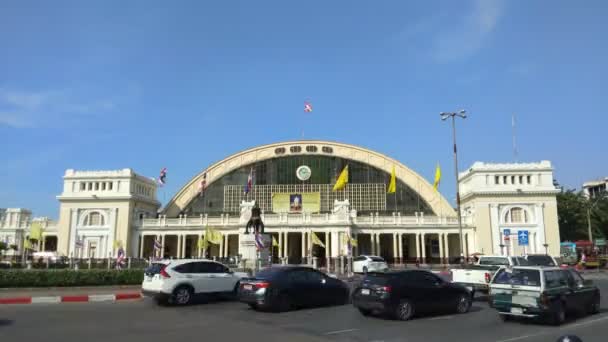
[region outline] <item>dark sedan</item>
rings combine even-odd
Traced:
[[[356,287],[353,293],[353,304],[365,316],[375,313],[379,313],[400,320],[408,320],[418,313],[454,312],[465,313],[469,311],[472,299],[471,294],[466,288],[445,281],[431,272],[419,270],[409,270],[396,272],[378,273],[370,273],[365,277],[360,285]]]
[[[239,300],[254,309],[278,311],[286,311],[296,308],[329,305],[340,305],[347,304],[349,300],[349,290],[347,285],[340,280],[328,276],[318,271],[308,267],[290,266],[268,268],[258,272],[254,278],[242,279],[239,291]]]

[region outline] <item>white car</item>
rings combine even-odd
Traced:
[[[181,305],[189,304],[196,295],[205,294],[229,294],[236,295],[241,279],[247,277],[248,273],[234,272],[222,264],[211,260],[203,259],[182,259],[180,260],[164,260],[153,263],[145,272],[142,284],[142,294],[149,297],[153,297],[159,303],[167,303]]]
[[[378,256],[365,255],[361,255],[354,258],[353,261],[353,272],[356,273],[379,272],[384,272],[388,270],[388,266],[386,262],[383,258]]]

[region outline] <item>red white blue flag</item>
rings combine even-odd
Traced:
[[[312,106],[310,102],[305,102],[304,105],[304,112],[305,112],[309,113],[313,111]]]
[[[162,247],[162,245],[160,241],[156,239],[154,241],[154,250],[160,250]]]
[[[204,195],[204,191],[206,190],[207,180],[206,182],[207,176],[205,172],[203,175],[203,178],[199,186],[199,192],[201,197],[205,196]]]
[[[166,183],[166,179],[167,169],[165,166],[160,172],[160,173],[158,181],[159,185],[162,186]]]
[[[252,189],[253,185],[253,180],[254,176],[253,174],[254,170],[252,167],[248,176],[247,182],[245,187],[244,194],[248,194]]]
[[[124,265],[125,258],[126,258],[124,249],[121,246],[118,250],[117,254],[116,263],[117,267],[120,268]]]
[[[264,243],[261,235],[256,233],[255,236],[255,242],[257,250],[260,250],[264,248]]]

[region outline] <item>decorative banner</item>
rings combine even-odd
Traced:
[[[309,192],[305,193],[272,193],[272,212],[290,212],[294,213],[303,212],[320,212],[320,192]]]

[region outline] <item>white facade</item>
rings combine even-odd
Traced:
[[[10,249],[4,254],[8,256],[19,255],[23,252],[23,244],[29,233],[32,222],[40,222],[43,230],[43,240],[39,243],[32,247],[41,251],[45,250],[47,238],[57,238],[57,227],[55,222],[46,217],[36,217],[32,218],[32,213],[30,210],[21,208],[7,208],[5,209],[0,209],[0,241],[4,242],[9,246],[17,246],[17,250]]]
[[[126,169],[114,171],[76,171],[69,168],[64,175],[64,192],[57,197],[61,204],[60,224],[61,226],[59,251],[63,254],[78,257],[104,258],[113,255],[119,245],[126,248],[131,241],[129,234],[131,223],[141,218],[154,217],[160,204],[156,199],[157,186],[154,180],[140,176],[130,169]]]
[[[553,170],[550,161],[542,161],[538,163],[522,163],[498,164],[477,162],[466,171],[460,174],[461,184],[461,197],[463,216],[471,218],[477,228],[478,243],[485,254],[501,254],[520,255],[526,253],[545,253],[546,250],[555,255],[559,252],[559,230],[557,220],[557,211],[556,196],[559,191],[553,183]],[[528,245],[519,245],[518,234],[524,231],[528,233]],[[506,237],[505,232],[511,232]]]
[[[599,195],[604,192],[608,191],[608,177],[606,177],[606,178],[598,180],[586,182],[584,183],[582,188],[584,193],[587,198],[593,198]]]

